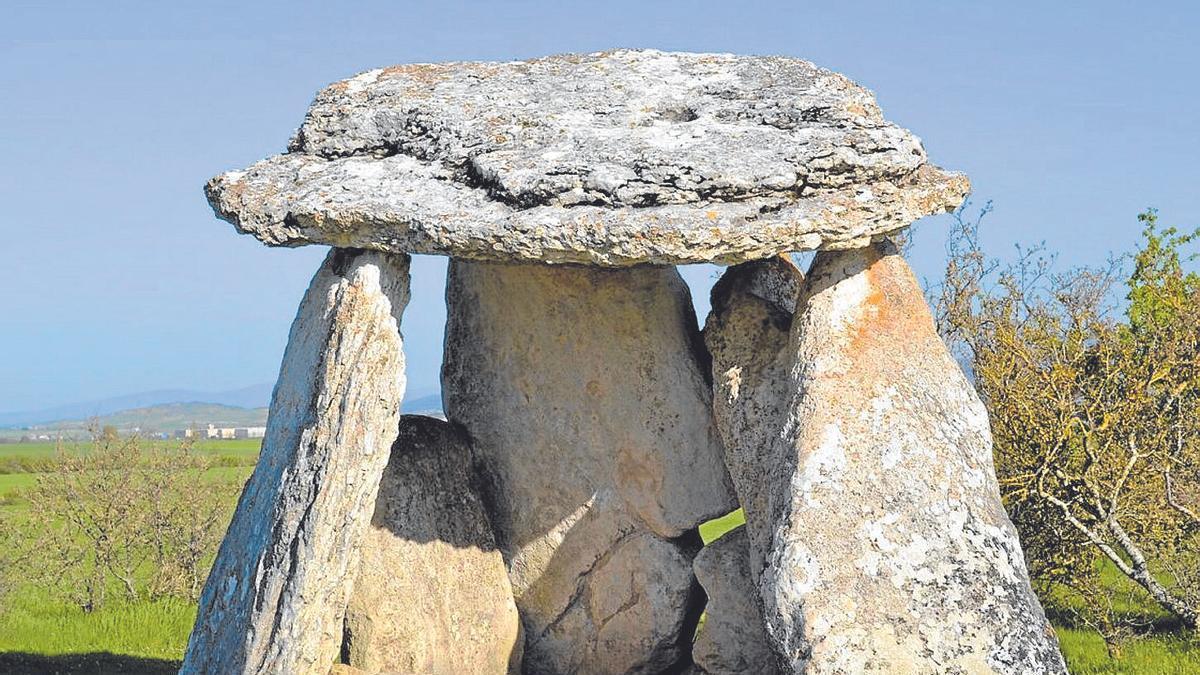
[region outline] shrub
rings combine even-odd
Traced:
[[[150,446],[137,437],[121,438],[112,432],[95,434],[86,452],[64,452],[60,446],[52,470],[40,475],[35,485],[23,493],[29,504],[22,545],[17,544],[11,565],[22,576],[62,595],[86,611],[97,609],[114,593],[131,600],[177,597],[196,601],[231,511],[235,486],[206,478],[206,471],[214,465],[214,459],[193,453],[188,442],[174,448]]]

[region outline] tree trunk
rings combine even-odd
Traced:
[[[1172,614],[1176,616],[1190,629],[1196,629],[1199,617],[1197,610],[1189,606],[1181,599],[1175,596],[1155,578],[1150,571],[1144,553],[1114,518],[1110,517],[1105,524],[1123,552],[1129,557],[1129,563],[1117,559],[1113,560],[1126,575],[1145,589],[1158,604]]]

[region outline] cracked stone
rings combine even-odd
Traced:
[[[792,475],[783,457],[778,456],[776,441],[786,421],[790,396],[788,377],[792,363],[787,347],[797,300],[805,277],[787,255],[730,267],[711,291],[711,310],[704,329],[704,339],[711,356],[714,397],[714,417],[723,441],[726,463],[745,515],[750,559],[747,568],[754,580],[762,569],[774,526],[779,517],[780,505],[770,503],[771,496],[780,492],[780,483]]]
[[[705,621],[692,647],[693,660],[698,672],[708,675],[777,675],[776,659],[767,642],[759,600],[750,570],[749,544],[744,526],[727,533],[701,550],[694,562],[695,573],[708,598],[705,608]]]

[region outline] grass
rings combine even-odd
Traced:
[[[197,612],[194,604],[179,600],[131,602],[111,601],[90,614],[44,589],[26,582],[0,596],[0,673],[175,673]],[[205,471],[205,481],[242,484],[249,476],[261,439],[210,441],[196,444],[195,451],[219,457],[216,466]],[[18,516],[29,508],[22,492],[35,484],[41,474],[33,472],[0,473],[0,515]],[[50,466],[38,462],[52,462],[58,449],[54,443],[15,443],[0,445],[0,466]]]
[[[705,545],[711,544],[714,541],[726,533],[740,526],[745,524],[744,512],[740,508],[728,514],[702,524],[699,528],[700,535]]]
[[[0,443],[0,469],[15,460],[28,459],[51,459],[58,453],[58,444],[54,442],[32,442],[28,443]],[[219,440],[212,440],[197,441],[194,446],[195,451],[206,454],[255,457],[259,451],[262,439],[241,439]],[[62,448],[69,453],[88,447],[86,442],[64,442]],[[178,443],[178,441],[164,441],[165,444]]]
[[[13,474],[0,474],[0,505],[2,505],[5,497],[11,493],[23,488],[31,486],[36,482],[37,474],[31,473],[15,473]]]
[[[1056,629],[1070,672],[1076,675],[1108,675],[1140,673],[1158,675],[1191,675],[1200,672],[1200,643],[1175,635],[1155,635],[1126,643],[1119,659],[1110,658],[1103,641],[1098,635],[1091,631],[1061,627]]]
[[[38,442],[34,443],[0,443],[0,478],[25,473],[42,473],[53,470],[60,451],[59,443]],[[238,440],[218,441],[199,441],[192,449],[194,453],[214,456],[217,466],[251,466],[258,457],[258,450],[262,443],[262,438],[238,438]],[[69,453],[86,452],[86,443],[63,443],[60,452]],[[161,441],[166,448],[178,447],[175,441]],[[4,494],[4,484],[0,483],[0,499]],[[18,479],[13,484],[20,483]]]
[[[112,602],[93,612],[86,613],[35,588],[27,586],[5,598],[0,619],[0,653],[13,652],[48,655],[103,652],[154,659],[177,660],[182,658],[182,651],[196,614],[196,605],[178,600],[132,603]]]

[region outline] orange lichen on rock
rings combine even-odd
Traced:
[[[862,303],[862,314],[853,327],[853,336],[847,354],[867,357],[863,360],[855,359],[855,363],[868,372],[875,372],[888,364],[902,365],[892,357],[881,363],[870,362],[870,356],[880,350],[910,352],[916,351],[928,356],[932,338],[937,340],[932,317],[913,273],[889,242],[867,248],[872,259],[864,272],[869,291]]]

